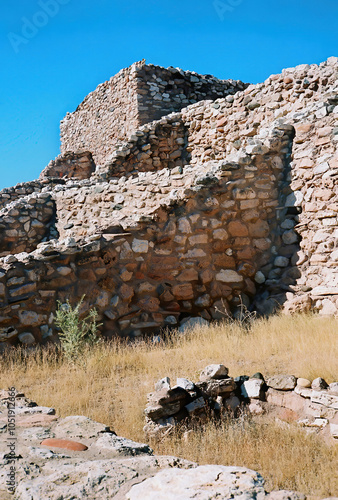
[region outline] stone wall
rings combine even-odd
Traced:
[[[202,75],[173,68],[166,69],[158,66],[146,65],[141,61],[123,70],[106,82],[98,86],[96,90],[87,96],[74,113],[68,113],[61,123],[61,152],[87,150],[92,152],[96,165],[100,166],[108,161],[118,142],[128,140],[139,127],[190,104],[205,99],[215,99],[244,88],[245,84],[239,81],[229,80],[219,80],[209,75]]]
[[[55,206],[50,193],[33,193],[30,195],[8,204],[5,208],[0,211],[0,257],[21,252],[29,252],[35,249],[40,242],[49,238],[52,224],[54,219],[55,211]]]
[[[281,75],[272,75],[264,83],[250,86],[243,91],[215,101],[202,101],[183,109],[178,113],[142,127],[129,142],[118,147],[113,159],[101,168],[98,175],[108,179],[120,173],[124,167],[129,172],[156,169],[160,153],[156,135],[156,127],[177,124],[184,133],[179,135],[178,143],[165,141],[161,159],[171,166],[175,165],[169,155],[177,155],[176,164],[191,166],[215,160],[237,161],[249,153],[261,152],[266,132],[273,122],[278,126],[295,127],[297,135],[293,144],[292,157],[288,169],[284,171],[286,181],[280,193],[280,207],[278,215],[281,220],[279,240],[275,249],[276,265],[268,264],[262,271],[264,275],[258,306],[262,312],[271,312],[284,294],[288,292],[287,311],[312,308],[323,312],[337,314],[338,279],[336,269],[338,240],[337,235],[337,138],[338,90],[337,86],[338,70],[337,58],[331,58],[319,65],[302,65],[284,70]],[[302,252],[298,247],[301,240]]]
[[[250,304],[256,292],[255,279],[257,272],[274,258],[270,251],[278,231],[276,212],[283,160],[287,162],[287,155],[281,155],[280,150],[286,139],[291,146],[290,131],[286,130],[270,150],[263,155],[255,155],[241,164],[216,162],[196,170],[188,167],[180,174],[168,172],[143,174],[132,187],[135,177],[125,181],[90,185],[88,181],[71,188],[59,187],[55,194],[58,218],[57,227],[65,239],[43,244],[29,256],[7,257],[2,262],[3,305],[1,309],[2,327],[6,326],[7,317],[11,317],[11,325],[19,334],[26,330],[30,320],[34,326],[29,331],[41,341],[41,329],[49,332],[51,313],[55,312],[57,300],[63,301],[70,297],[75,304],[86,293],[85,307],[96,306],[104,323],[103,331],[107,335],[135,336],[169,326],[178,326],[182,320],[191,317],[201,317],[208,321],[223,318],[216,309],[235,310],[239,302],[239,294]],[[111,217],[111,203],[115,203],[115,219]],[[87,241],[82,241],[87,221]],[[100,224],[90,226],[99,215]],[[70,234],[79,238],[78,246]],[[14,277],[15,287],[9,284]],[[253,175],[257,179],[252,187]],[[68,227],[71,219],[74,227]],[[270,139],[275,137],[272,129]]]
[[[228,368],[221,364],[213,364],[206,367],[201,371],[199,381],[195,383],[185,378],[177,378],[177,385],[171,386],[169,376],[159,380],[155,385],[155,392],[148,394],[148,402],[144,412],[146,423],[144,430],[146,437],[160,439],[172,433],[179,428],[192,432],[196,425],[196,419],[201,425],[212,416],[215,420],[221,419],[225,416],[235,418],[248,414],[256,415],[269,414],[276,419],[289,422],[296,422],[309,431],[322,432],[323,437],[329,438],[330,433],[333,439],[338,439],[338,382],[334,382],[329,385],[323,378],[319,377],[311,381],[307,379],[290,375],[281,374],[264,377],[259,371],[252,376],[242,375],[235,378],[230,377]]]
[[[25,197],[33,193],[48,192],[52,191],[54,186],[61,185],[65,183],[65,179],[45,178],[47,179],[30,181],[25,183],[20,183],[13,187],[5,188],[0,191],[0,211],[7,205],[15,201]]]
[[[59,155],[56,159],[51,161],[41,173],[39,178],[41,180],[58,177],[63,178],[69,178],[86,179],[90,177],[95,170],[95,165],[91,153],[87,151],[74,153],[69,152]]]
[[[114,149],[104,130],[111,130],[106,104],[102,105],[102,125],[90,121],[99,101],[109,94],[122,105],[119,92],[128,100],[139,91],[147,67],[140,64],[123,71],[88,97],[69,118],[69,138],[73,126],[87,140],[96,142],[103,161],[89,179],[92,167],[90,153],[68,153],[50,164],[40,180],[0,192],[1,224],[0,297],[0,329],[3,340],[15,341],[19,333],[31,332],[38,341],[54,334],[52,317],[58,300],[63,302],[70,297],[75,304],[86,293],[85,307],[97,306],[105,335],[136,336],[171,326],[178,326],[191,317],[206,321],[223,317],[220,308],[236,314],[239,301],[263,314],[270,314],[283,303],[286,311],[314,309],[322,314],[337,314],[338,279],[337,174],[338,59],[332,58],[320,65],[303,65],[272,76],[265,82],[215,100],[204,100],[139,127],[136,109],[135,128],[129,138]],[[189,74],[190,90],[201,85],[203,78]],[[63,179],[48,175],[74,175],[81,178]],[[129,95],[124,91],[129,74]],[[32,190],[40,193],[20,198]],[[141,96],[155,97],[149,90]],[[121,125],[122,135],[131,133]],[[174,106],[179,103],[169,94]],[[149,77],[146,85],[154,85]]]

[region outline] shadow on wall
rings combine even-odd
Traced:
[[[258,314],[267,316],[277,311],[287,301],[287,293],[293,293],[298,290],[297,283],[297,279],[301,277],[301,272],[299,268],[299,257],[301,236],[297,231],[297,227],[302,210],[299,192],[294,192],[291,187],[292,177],[292,154],[293,140],[295,136],[294,126],[289,125],[285,125],[292,128],[292,132],[290,138],[289,150],[285,156],[284,167],[281,176],[278,197],[278,205],[276,208],[276,226],[272,228],[271,235],[272,239],[271,256],[270,262],[263,266],[257,274],[255,280],[257,284],[257,294],[251,308],[257,310]]]

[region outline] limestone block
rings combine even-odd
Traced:
[[[147,240],[142,240],[135,238],[132,243],[132,250],[136,253],[148,253],[149,243]]]
[[[293,390],[295,388],[297,381],[296,377],[292,375],[274,375],[274,376],[267,378],[266,383],[268,387],[272,387],[273,389],[285,391]]]
[[[222,379],[228,376],[228,368],[221,364],[212,364],[203,369],[200,375],[200,381],[208,381],[214,379]]]
[[[243,276],[233,270],[226,270],[222,270],[216,274],[216,280],[219,281],[227,283],[241,283],[243,280]]]
[[[187,470],[183,470],[176,468],[164,470],[158,473],[153,477],[143,482],[132,487],[126,495],[127,500],[138,500],[142,498],[149,500],[157,500],[159,497],[162,500],[189,500],[197,497],[201,500],[227,499],[231,496],[234,498],[255,498],[262,500],[265,498],[265,493],[263,488],[264,480],[259,474],[251,470],[239,467],[231,467],[210,465],[206,465]]]
[[[241,392],[242,396],[246,398],[259,399],[261,398],[263,385],[264,385],[264,381],[260,379],[249,379],[242,384],[241,388]]]

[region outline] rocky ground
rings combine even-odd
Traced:
[[[18,392],[2,390],[0,394],[0,498],[4,500],[70,500],[76,499],[157,500],[181,500],[196,499],[201,500],[226,499],[305,500],[305,496],[296,492],[284,491],[265,492],[264,480],[258,472],[241,467],[231,467],[216,465],[200,465],[180,458],[169,456],[156,456],[148,445],[117,436],[109,427],[83,416],[57,417],[54,408],[42,407]],[[215,369],[204,370],[202,376],[210,381],[210,377],[217,374],[216,365],[212,365]],[[15,428],[11,422],[11,415],[15,415]],[[15,488],[11,482],[15,476]],[[167,389],[157,386],[162,391]]]

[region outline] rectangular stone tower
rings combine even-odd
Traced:
[[[209,99],[214,100],[244,89],[246,85],[240,81],[228,80],[220,80],[210,75],[202,75],[172,67],[167,68],[151,65],[147,65],[142,61],[122,70],[108,81],[101,84],[94,91],[89,94],[73,113],[68,113],[61,123],[61,153],[84,151],[90,151],[97,166],[102,166],[107,161],[119,142],[128,140],[131,136],[140,126],[173,112],[179,111],[186,106],[202,100]]]

